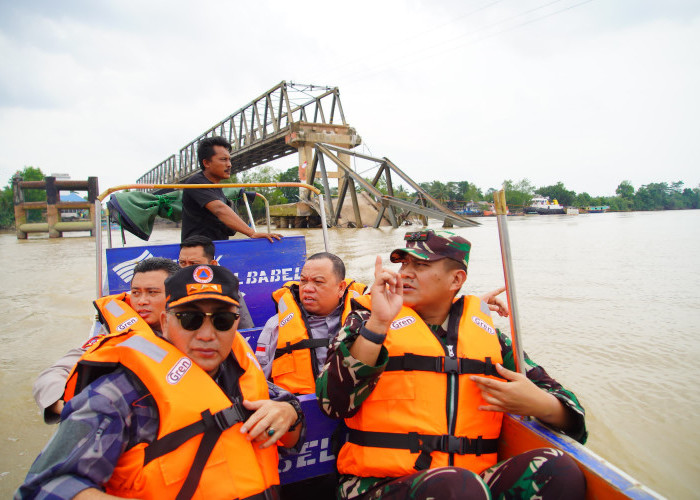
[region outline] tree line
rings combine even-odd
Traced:
[[[623,180],[616,189],[614,196],[593,196],[586,192],[578,193],[568,189],[561,181],[553,185],[536,187],[526,178],[516,182],[511,180],[504,181],[506,196],[509,207],[520,208],[528,206],[535,195],[547,196],[552,200],[556,199],[561,205],[581,208],[591,206],[609,206],[611,211],[636,211],[690,209],[700,209],[700,186],[693,188],[684,187],[684,183],[680,181],[669,184],[664,182],[645,184],[636,189],[629,181]],[[430,181],[419,185],[437,199],[448,204],[473,201],[493,202],[494,187],[484,192],[479,188],[466,181],[452,182]]]
[[[646,184],[635,189],[631,182],[624,180],[618,185],[614,196],[593,196],[585,192],[580,193],[567,189],[561,181],[553,185],[536,187],[527,178],[519,181],[504,180],[507,203],[513,209],[518,210],[530,204],[533,197],[539,195],[555,199],[562,205],[582,208],[589,206],[608,206],[610,211],[635,211],[693,209],[700,209],[700,185],[694,188],[685,187],[681,180],[670,184],[663,182]],[[485,191],[468,181],[456,181],[444,182],[436,180],[419,184],[426,192],[443,203],[454,208],[469,202],[492,202],[496,188],[490,188]],[[299,182],[297,166],[280,172],[269,165],[265,165],[231,178],[231,182],[251,183],[290,182]],[[7,229],[14,227],[14,211],[11,178],[0,194],[0,228]],[[283,187],[279,188],[261,188],[257,190],[266,197],[271,205],[298,202],[298,188]],[[39,168],[29,166],[16,173],[26,180],[43,180],[45,176]],[[394,196],[407,200],[415,199],[416,194],[398,183],[394,188]],[[45,191],[31,190],[25,193],[25,201],[42,201],[46,199]],[[255,218],[264,216],[264,203],[257,199],[252,207]],[[28,222],[37,222],[46,217],[40,210],[30,210],[28,214]],[[389,193],[382,177],[376,187],[385,194]],[[333,187],[330,195],[337,195],[337,188]],[[319,182],[314,182],[316,188],[323,189]]]

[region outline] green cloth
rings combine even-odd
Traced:
[[[182,221],[182,192],[178,190],[163,194],[156,194],[139,191],[121,192],[112,194],[107,206],[113,219],[120,223],[124,229],[144,240],[148,240],[152,232],[154,221],[157,216],[176,222]]]

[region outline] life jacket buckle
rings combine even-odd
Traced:
[[[445,452],[453,454],[464,454],[465,452],[464,448],[465,440],[464,438],[459,438],[455,436],[451,435],[444,435],[443,440],[442,447]]]
[[[445,373],[456,374],[460,374],[460,364],[458,358],[454,357],[449,357],[445,356],[443,363],[443,369]]]
[[[215,423],[220,430],[224,431],[240,422],[244,421],[246,419],[238,405],[235,404],[218,412],[213,415]]]

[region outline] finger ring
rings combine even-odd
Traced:
[[[267,431],[268,436],[272,437],[275,433],[276,431],[271,427],[269,427]]]

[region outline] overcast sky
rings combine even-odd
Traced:
[[[133,181],[211,126],[283,80],[339,87],[347,120],[363,139],[363,152],[388,157],[416,180],[469,181],[486,190],[506,180],[529,179],[536,187],[561,181],[572,191],[611,196],[622,179],[630,180],[635,188],[647,183],[683,181],[689,188],[700,185],[700,3],[696,0],[383,0],[344,2],[309,0],[301,2],[197,0],[32,1],[0,0],[0,185],[4,186],[15,171],[32,164],[46,173],[67,172],[76,180],[98,175],[101,189]],[[290,155],[277,168],[293,167],[297,159]]]

